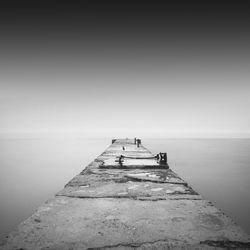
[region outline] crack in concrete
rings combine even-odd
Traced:
[[[162,240],[158,240],[145,242],[137,243],[121,243],[114,245],[108,245],[100,247],[88,248],[86,249],[89,250],[98,250],[110,248],[116,248],[125,247],[138,248],[146,244],[150,244],[161,243],[169,242],[169,240],[164,239]]]
[[[207,241],[202,241],[196,245],[195,246],[195,247],[199,247],[199,245],[205,245],[214,247],[218,247],[228,249],[250,249],[250,242],[230,241],[229,240],[223,241],[219,241],[205,240]],[[161,239],[163,240],[158,240],[145,242],[137,243],[121,243],[114,245],[108,245],[100,247],[90,248],[86,249],[89,250],[95,250],[108,249],[124,247],[137,248],[144,246],[142,245],[150,244],[152,245],[158,243],[168,243],[172,246],[173,242],[170,242],[174,240],[165,239]],[[189,245],[185,242],[182,243],[186,246]],[[175,242],[179,242],[177,244],[182,242],[180,242],[175,240]]]
[[[171,200],[204,200],[201,198],[186,198],[180,197],[182,198],[168,198]]]
[[[139,182],[151,182],[156,183],[169,184],[182,185],[187,186],[189,185],[185,182],[176,182],[166,181],[156,180],[152,180],[140,178],[129,176],[125,176],[125,178],[127,178],[129,180]]]
[[[100,165],[99,168],[104,169],[156,169],[154,170],[161,169],[169,169],[169,166],[167,165],[152,165],[146,166],[140,165],[136,166],[138,165],[121,165],[123,166],[117,165],[118,166],[112,165]]]
[[[56,194],[56,196],[61,197],[59,196],[64,197],[74,198],[85,199],[103,199],[107,198],[118,199],[128,199],[146,201],[152,201],[169,200],[167,199],[174,200],[202,200],[202,198],[197,197],[191,198],[193,197],[179,197],[181,198],[175,197],[176,198],[169,197],[165,197],[141,196],[123,196],[119,195],[115,196],[116,195],[104,196],[76,196],[72,195]],[[171,196],[170,194],[169,196]]]
[[[161,244],[161,243],[165,244],[169,244],[169,246],[164,246],[167,247],[173,247],[173,244],[178,244],[174,247],[182,247],[182,245],[193,247],[196,249],[200,249],[201,245],[205,245],[214,247],[218,247],[226,249],[250,249],[250,242],[229,241],[214,241],[210,240],[202,241],[194,245],[189,244],[185,242],[181,242],[176,240],[170,239],[160,239],[162,240],[149,241],[138,243],[121,243],[113,245],[107,245],[99,247],[89,248],[86,250],[99,250],[116,248],[127,247],[135,249],[138,248],[142,247],[147,244],[153,245],[154,244]]]
[[[103,199],[107,198],[122,199],[128,199],[139,200],[145,198],[146,198],[146,200],[150,201],[161,200],[165,200],[168,198],[158,197],[160,198],[155,198],[148,196],[139,197],[133,196],[118,196],[120,195],[114,196],[113,195],[107,196],[98,196],[100,197],[94,196],[81,196],[65,195],[61,194],[63,195],[58,194],[60,195],[55,195],[58,196],[62,196],[71,198],[88,199],[98,199],[105,198]]]
[[[201,241],[200,244],[203,244],[214,247],[218,247],[228,249],[250,249],[250,242],[244,242],[236,241],[224,240],[220,241],[210,240],[204,240],[206,241]]]

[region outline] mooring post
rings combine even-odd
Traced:
[[[123,160],[124,156],[122,155],[120,155],[118,162],[121,167],[123,163]]]
[[[161,153],[157,154],[156,159],[158,160],[159,164],[166,165],[167,165],[167,153],[163,153],[159,152]]]

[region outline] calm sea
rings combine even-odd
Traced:
[[[62,188],[67,182],[77,174],[89,163],[97,156],[103,152],[111,143],[111,139],[86,139],[77,138],[73,139],[0,139],[0,238],[3,238],[11,230],[34,212],[36,208]],[[250,234],[250,140],[246,139],[143,139],[142,142],[152,153],[164,152],[168,152],[168,160],[170,167],[184,179],[198,192],[205,198],[213,202],[217,207],[221,209],[230,216]]]

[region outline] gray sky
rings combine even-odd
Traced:
[[[0,133],[58,133],[62,132],[81,133],[86,136],[109,136],[176,137],[250,137],[249,99],[250,89],[250,52],[249,47],[250,41],[248,19],[239,11],[233,12],[233,8],[228,11],[201,15],[181,14],[169,16],[157,8],[151,13],[149,8],[144,10],[151,15],[136,12],[129,15],[125,11],[116,15],[102,15],[95,9],[84,9],[85,15],[73,8],[68,12],[67,8],[63,8],[55,13],[43,8],[38,18],[34,9],[28,10],[21,10],[14,20],[6,15],[1,28],[0,59]],[[47,14],[45,22],[44,13]]]

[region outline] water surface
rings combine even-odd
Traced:
[[[144,141],[144,145],[153,153],[164,152],[168,152],[168,161],[171,168],[184,179],[199,193],[206,199],[211,201],[239,224],[250,234],[250,139],[149,139]]]

